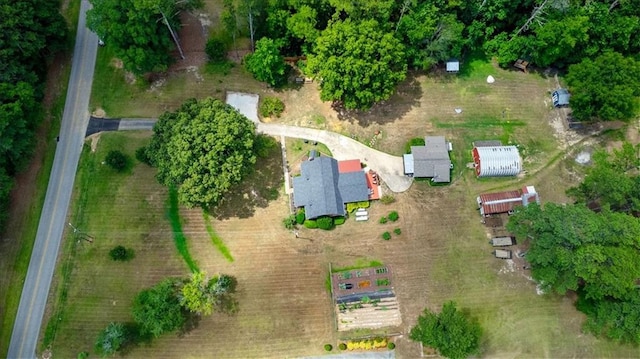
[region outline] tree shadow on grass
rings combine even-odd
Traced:
[[[419,72],[411,71],[407,73],[407,78],[397,86],[396,91],[389,100],[378,102],[370,109],[366,111],[344,109],[341,103],[336,102],[332,106],[336,111],[340,120],[346,120],[352,123],[357,122],[360,126],[365,127],[376,124],[381,125],[393,122],[401,118],[413,108],[419,105],[423,93],[421,85],[418,79]]]
[[[276,145],[269,149],[265,157],[258,157],[255,168],[241,183],[234,187],[225,195],[223,200],[217,207],[213,208],[208,211],[211,215],[220,220],[233,217],[244,218],[248,218],[254,215],[256,208],[266,208],[270,201],[276,200],[280,195],[281,189],[283,185],[284,178],[280,148],[277,142],[273,141]]]

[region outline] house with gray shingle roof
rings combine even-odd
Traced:
[[[345,203],[369,201],[369,190],[365,173],[361,171],[341,173],[338,167],[338,161],[330,157],[316,157],[312,155],[309,159],[301,163],[301,175],[293,178],[293,188],[294,206],[305,208],[305,215],[307,219],[313,219],[322,216],[342,216],[346,214]]]
[[[406,175],[418,178],[431,178],[433,182],[450,182],[450,172],[452,167],[452,163],[449,156],[450,146],[443,136],[426,136],[424,146],[411,146],[411,153],[403,155],[404,165],[404,170]]]

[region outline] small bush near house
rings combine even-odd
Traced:
[[[300,209],[295,216],[295,221],[296,219],[297,224],[303,224],[305,221],[305,213],[303,209]]]
[[[385,218],[384,216],[380,218],[379,223],[382,224],[388,223],[386,222],[388,221],[386,217]]]
[[[338,217],[334,219],[334,224],[336,225],[340,225],[344,224],[346,220],[345,217]]]
[[[331,344],[325,344],[324,347],[325,351],[329,352],[332,351],[333,348]]]
[[[367,208],[370,206],[370,202],[368,201],[360,201],[362,202],[357,202],[347,203],[346,206],[347,212],[351,213],[352,212],[353,212],[359,208]]]
[[[117,150],[111,150],[107,155],[105,159],[106,164],[116,171],[121,172],[126,168],[127,164],[127,158],[125,154]]]
[[[388,195],[384,195],[380,198],[380,202],[386,205],[390,204],[394,202],[395,202],[395,197],[391,195],[387,194]]]
[[[119,245],[110,250],[109,255],[112,260],[117,261],[127,261],[133,258],[134,257],[134,253],[133,249],[128,249],[121,245]]]
[[[283,220],[283,225],[284,225],[286,229],[293,229],[296,223],[296,216],[294,215],[290,215]]]
[[[397,235],[400,235],[401,233],[401,229],[399,228],[395,228],[393,232]]]
[[[309,229],[313,229],[318,228],[318,225],[316,221],[314,220],[305,220],[304,222],[304,226]]]
[[[385,232],[382,234],[382,238],[385,240],[390,240],[391,238],[391,234],[389,232]]]
[[[279,98],[273,97],[265,97],[259,106],[259,112],[262,117],[272,117],[270,116],[280,117],[285,108],[284,104]]]
[[[347,345],[344,343],[340,343],[339,345],[339,349],[341,350],[345,350],[347,349]]]
[[[387,348],[391,350],[395,349],[395,344],[391,342],[389,343],[388,343],[387,347],[389,347]]]
[[[399,218],[399,216],[397,212],[395,211],[393,211],[388,214],[388,219],[393,222],[397,221]]]
[[[320,217],[322,218],[318,218],[317,221],[318,228],[325,230],[329,230],[334,228],[334,223],[333,218],[329,217]]]

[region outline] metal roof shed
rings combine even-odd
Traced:
[[[522,171],[522,162],[517,146],[487,146],[485,147],[475,147],[472,152],[476,174],[479,177],[516,176]]]

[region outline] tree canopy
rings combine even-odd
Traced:
[[[176,30],[180,28],[179,18],[175,15],[179,13],[178,2],[171,0],[148,1],[142,0],[90,0],[93,7],[87,14],[87,26],[99,36],[106,44],[114,49],[116,54],[123,62],[124,68],[138,75],[153,71],[164,71],[172,61],[171,53],[175,45],[169,28]],[[193,1],[182,2],[184,7],[192,6]]]
[[[180,295],[180,300],[182,305],[191,312],[199,314],[210,315],[214,310],[229,313],[233,313],[237,306],[232,296],[235,291],[235,278],[224,274],[208,279],[206,277],[206,273],[202,272],[194,272],[189,280],[183,285]]]
[[[96,352],[103,357],[113,355],[120,350],[127,340],[127,335],[126,330],[123,324],[111,322],[103,331],[101,331],[95,344]]]
[[[255,126],[251,121],[231,107],[218,100],[209,98],[201,101],[189,100],[176,111],[164,113],[154,127],[154,133],[147,149],[147,153],[152,163],[158,170],[157,178],[163,184],[177,186],[179,199],[184,205],[209,208],[219,203],[227,191],[234,185],[240,182],[257,161],[254,149],[255,133]]]
[[[258,41],[256,45],[256,51],[245,58],[245,65],[248,71],[252,73],[257,80],[265,82],[275,87],[282,85],[286,82],[286,67],[283,56],[279,53],[278,45],[271,39],[265,37]]]
[[[317,39],[314,54],[308,57],[308,69],[319,78],[320,82],[322,101],[341,101],[347,109],[368,109],[376,102],[387,99],[394,93],[396,85],[405,78],[407,67],[404,57],[404,47],[392,33],[386,33],[375,20],[365,20],[357,23],[349,19],[342,21],[332,21]]]
[[[138,324],[141,335],[150,335],[157,337],[164,333],[173,331],[179,328],[185,323],[186,317],[177,294],[180,289],[179,282],[174,279],[166,279],[153,287],[142,291],[136,297],[134,301],[132,310],[134,320]]]
[[[0,67],[0,228],[6,218],[10,192],[13,185],[13,176],[22,169],[29,159],[35,144],[35,131],[39,122],[44,115],[39,103],[43,97],[43,86],[48,65],[55,53],[66,48],[68,31],[65,20],[59,12],[60,3],[56,1],[40,0],[16,0],[11,2],[5,1],[0,6]]]
[[[531,243],[526,257],[532,268],[532,276],[545,288],[564,295],[569,289],[575,291],[581,288],[588,298],[599,300],[608,297],[621,299],[626,297],[630,291],[636,287],[636,281],[640,276],[640,268],[636,264],[640,259],[640,222],[634,217],[606,209],[597,214],[582,204],[570,205],[561,205],[549,203],[542,208],[535,204],[520,208],[511,217],[507,228],[521,238],[528,238]]]
[[[441,355],[450,358],[465,358],[472,354],[478,353],[480,340],[482,333],[482,329],[476,321],[457,309],[455,302],[450,301],[443,304],[442,309],[440,313],[435,313],[427,309],[418,318],[418,323],[410,330],[410,338],[423,344],[437,349]]]
[[[571,105],[574,117],[580,120],[590,120],[594,119],[609,120],[627,120],[632,118],[636,115],[638,106],[638,96],[640,96],[640,62],[630,57],[625,57],[618,53],[612,52],[606,52],[593,60],[585,59],[578,64],[570,66],[566,80],[572,95],[571,100]]]

